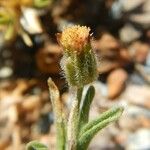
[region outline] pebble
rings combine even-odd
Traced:
[[[117,69],[113,71],[109,74],[109,75],[107,79],[108,93],[108,98],[113,99],[117,97],[119,94],[120,96],[120,94],[125,87],[125,83],[128,77],[128,76],[125,70],[121,69]]]

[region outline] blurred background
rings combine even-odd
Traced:
[[[123,105],[125,108],[124,114],[118,122],[111,125],[98,134],[92,142],[89,148],[91,150],[150,150],[150,0],[57,0],[0,0],[0,150],[24,150],[26,143],[32,140],[38,140],[48,145],[51,150],[55,150],[55,129],[53,124],[54,118],[49,97],[47,82],[48,77],[52,77],[59,88],[62,100],[67,110],[70,106],[68,102],[69,97],[68,86],[62,73],[59,63],[62,56],[62,50],[57,42],[55,34],[62,31],[65,27],[77,24],[89,26],[93,35],[92,46],[98,58],[98,68],[99,76],[97,81],[93,84],[96,89],[96,94],[93,101],[90,116],[92,119],[105,110],[114,105]]]

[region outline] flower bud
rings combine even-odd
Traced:
[[[62,33],[63,34],[58,34],[57,37],[58,41],[63,48],[64,54],[63,58],[61,62],[61,66],[65,73],[66,77],[67,80],[70,86],[74,86],[81,87],[94,81],[97,77],[97,68],[96,59],[90,43],[90,28],[88,28],[85,26],[80,26],[74,25],[76,26],[69,27],[65,29]]]

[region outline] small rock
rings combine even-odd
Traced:
[[[0,78],[5,78],[10,77],[13,73],[13,72],[12,68],[6,66],[1,68],[0,69]]]
[[[128,102],[133,104],[136,105],[143,107],[145,107],[149,109],[150,107],[150,101],[149,103],[150,99],[150,94],[149,90],[150,92],[150,88],[149,86],[135,85],[129,85],[124,94],[124,100],[125,98]]]
[[[120,33],[119,31],[121,41],[123,41],[125,43],[129,43],[137,39],[141,36],[141,32],[138,30],[132,25],[128,23],[128,24],[125,25],[120,31]]]
[[[145,63],[146,60],[149,53],[150,48],[148,44],[140,42],[134,42],[130,47],[131,54],[133,59],[138,63],[143,63],[141,64]]]
[[[145,128],[141,129],[130,135],[128,139],[126,149],[131,150],[135,150],[139,149],[140,150],[148,150],[150,147],[150,141],[149,143],[150,139],[150,130],[148,129],[143,129]]]
[[[128,77],[127,72],[122,69],[117,69],[113,71],[112,71],[109,75],[107,79],[108,89],[108,98],[112,99],[116,98],[119,94],[120,96],[120,94],[125,87],[125,83]]]
[[[96,48],[97,48],[101,51],[99,52],[104,52],[105,54],[110,53],[112,52],[110,51],[115,51],[113,53],[120,48],[120,45],[116,38],[112,36],[112,35],[108,33],[104,33],[98,41],[95,41]]]
[[[22,103],[22,108],[27,111],[33,110],[40,106],[40,98],[37,96],[31,96],[25,99],[24,100]]]

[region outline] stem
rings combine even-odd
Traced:
[[[77,141],[79,133],[79,113],[80,105],[82,94],[83,88],[77,88],[76,91],[75,99],[74,99],[71,109],[68,122],[68,133],[67,131],[68,136],[67,134],[68,137],[67,150],[76,150],[77,148]]]

